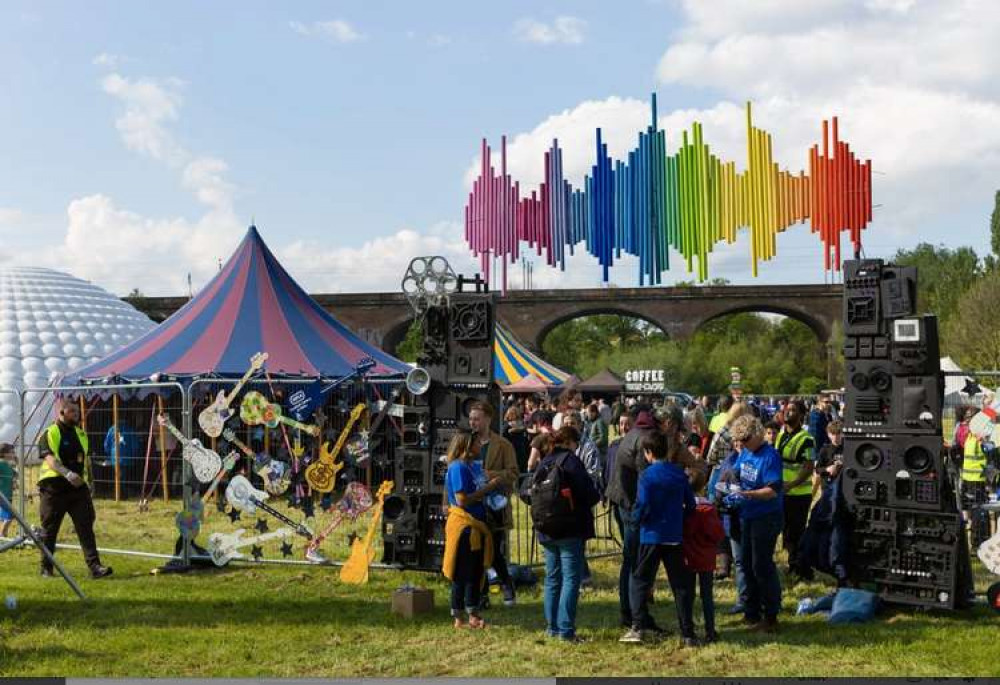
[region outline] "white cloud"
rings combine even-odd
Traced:
[[[124,59],[122,56],[115,54],[106,52],[102,52],[93,58],[92,65],[113,69],[117,68]]]
[[[403,229],[392,235],[372,239],[357,247],[329,248],[327,244],[310,241],[295,241],[274,250],[287,270],[306,288],[313,292],[355,292],[396,290],[412,258],[425,255],[441,255],[447,258],[456,272],[470,274],[478,270],[463,239],[462,226],[454,222],[442,222],[423,232],[412,229]]]
[[[116,292],[125,293],[136,287],[147,294],[178,294],[187,291],[186,278],[190,271],[195,284],[204,284],[217,269],[217,259],[227,257],[234,249],[245,229],[230,211],[211,210],[195,221],[178,218],[151,218],[119,207],[112,198],[100,193],[72,200],[67,209],[67,231],[64,244],[65,248],[52,267],[67,269],[75,275],[95,282]]]
[[[182,83],[175,79],[160,81],[149,79],[130,80],[116,73],[112,73],[102,79],[101,84],[104,91],[125,105],[125,110],[116,120],[115,125],[129,149],[172,164],[180,163],[184,153],[167,129],[167,125],[176,121],[182,101],[180,90]]]
[[[307,24],[296,21],[289,22],[290,29],[304,36],[324,38],[336,43],[343,44],[364,40],[366,36],[358,31],[353,25],[342,19],[318,21]]]
[[[188,272],[196,284],[204,283],[217,269],[217,260],[230,254],[246,229],[232,209],[237,188],[226,178],[228,167],[225,161],[215,156],[194,154],[181,144],[171,128],[178,122],[183,101],[181,94],[182,82],[176,79],[127,78],[113,72],[100,80],[102,90],[123,105],[123,111],[116,116],[115,125],[126,148],[164,165],[177,174],[177,182],[192,194],[205,209],[202,215],[194,219],[179,217],[150,217],[123,207],[108,194],[98,193],[70,200],[66,210],[66,233],[60,250],[41,250],[31,256],[31,263],[48,265],[94,281],[116,292],[124,293],[136,287],[149,294],[167,294],[185,292]]]
[[[18,209],[6,207],[0,207],[0,228],[9,227],[13,227],[25,218],[24,212]]]
[[[559,16],[551,23],[547,23],[531,18],[522,18],[515,23],[513,31],[516,38],[521,41],[545,45],[560,44],[578,45],[584,42],[587,24],[585,20],[571,16]]]

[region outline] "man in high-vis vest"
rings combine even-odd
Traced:
[[[101,565],[93,529],[96,516],[89,489],[85,480],[85,461],[89,446],[88,435],[79,427],[80,415],[78,406],[70,400],[62,400],[59,411],[59,419],[42,432],[39,443],[42,462],[38,482],[40,497],[40,515],[43,532],[42,537],[47,548],[54,554],[59,531],[66,513],[72,519],[85,560],[93,579],[111,575],[113,569]],[[43,554],[41,576],[52,577],[54,568]]]
[[[799,545],[805,531],[813,496],[811,479],[813,472],[815,453],[815,442],[803,425],[807,413],[803,402],[797,401],[788,404],[784,411],[784,423],[775,446],[781,457],[783,470],[784,512],[783,546],[788,555],[789,571],[808,579],[812,571],[801,572],[798,563]]]
[[[973,505],[985,503],[988,499],[987,486],[985,472],[987,465],[987,458],[980,441],[977,436],[969,432],[963,446],[962,477],[962,492],[963,508],[966,512],[973,511],[971,516],[967,513],[967,517],[971,524],[971,542],[974,549],[991,536],[989,519],[986,513],[980,509],[972,510]]]

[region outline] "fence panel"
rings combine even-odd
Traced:
[[[213,439],[203,434],[197,425],[197,417],[215,398],[220,389],[231,393],[236,381],[222,380],[197,380],[190,387],[193,435],[224,456],[232,450],[240,452],[239,460],[231,473],[245,476],[255,488],[265,489],[265,484],[255,465],[269,458],[283,463],[291,475],[289,488],[283,493],[270,496],[266,503],[295,523],[302,522],[315,533],[322,531],[336,516],[336,506],[347,483],[358,481],[364,483],[374,494],[383,480],[394,480],[394,465],[376,457],[381,453],[391,453],[400,438],[396,419],[386,421],[378,436],[370,436],[369,456],[361,459],[349,449],[342,449],[337,458],[342,465],[334,491],[326,494],[312,493],[304,477],[305,469],[317,460],[323,443],[335,444],[345,427],[352,409],[359,403],[371,404],[383,399],[390,400],[401,382],[366,382],[346,383],[332,392],[320,406],[321,435],[318,440],[304,430],[281,423],[274,427],[247,424],[239,418],[232,418],[227,425],[241,445],[223,438]],[[231,534],[240,527],[247,530],[246,536],[265,528],[272,531],[289,525],[261,510],[251,517],[245,514],[233,519],[220,513],[231,510],[222,494],[229,479],[223,479],[214,509],[221,514],[208,517],[198,542],[203,545],[211,533]],[[258,392],[268,401],[284,407],[291,394],[309,385],[313,381],[253,379],[239,390],[230,407],[239,415],[242,400],[251,392]],[[321,555],[334,562],[343,561],[350,552],[349,535],[354,534],[363,538],[371,517],[366,515],[353,522],[346,519],[323,544]],[[262,561],[305,562],[306,536],[296,536],[288,541],[291,550],[280,540],[271,539],[259,545]],[[372,418],[370,411],[352,428],[352,435],[358,436]],[[377,530],[375,540],[376,554],[381,553],[381,530]],[[252,546],[243,551],[250,554]],[[196,484],[202,491],[205,485]]]
[[[57,401],[66,396],[80,406],[81,424],[89,443],[89,454],[85,464],[85,473],[96,511],[95,534],[100,548],[158,555],[172,553],[177,535],[174,525],[174,509],[180,506],[182,459],[178,442],[158,425],[156,415],[163,412],[179,425],[183,419],[184,395],[179,383],[138,386],[132,385],[29,389],[23,391],[21,407],[23,437],[20,441],[22,495],[21,500],[22,513],[29,524],[38,525],[39,517],[36,501],[40,463],[40,443],[45,429],[56,417]],[[60,544],[76,545],[75,531],[67,519],[60,532]]]
[[[14,390],[0,389],[0,436],[0,461],[5,463],[0,465],[0,490],[9,501],[15,511],[23,510],[22,500],[24,491],[22,479],[23,471],[18,445],[20,430],[20,394]],[[8,534],[13,535],[18,532],[13,527],[16,523],[7,524],[10,529]],[[0,528],[6,524],[0,519]],[[0,518],[6,520],[6,516]]]

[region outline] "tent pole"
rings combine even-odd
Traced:
[[[159,440],[160,446],[161,468],[162,495],[164,503],[169,502],[167,463],[166,438],[166,429],[162,424],[159,428]],[[164,413],[164,404],[162,395],[157,394],[158,411],[160,415]]]
[[[113,420],[113,429],[114,445],[113,449],[114,467],[114,478],[115,502],[120,502],[120,472],[119,421],[119,399],[116,393],[112,398]]]
[[[81,427],[85,434],[87,431],[87,411],[84,397],[81,393],[79,397],[79,401],[81,421]],[[85,458],[84,471],[87,482],[93,487],[92,461],[89,454],[85,454]]]

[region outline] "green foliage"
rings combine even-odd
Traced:
[[[996,312],[1000,311],[1000,285],[995,278],[985,276],[964,294],[958,305],[956,314],[950,319],[946,330],[947,350],[963,368],[974,370],[1000,370],[1000,326],[996,326]]]
[[[953,249],[921,242],[913,250],[899,250],[891,261],[899,265],[916,266],[918,270],[918,311],[936,314],[943,327],[955,311],[962,296],[977,280],[984,273],[976,253],[971,247],[961,247]]]
[[[395,356],[399,359],[406,362],[415,363],[423,347],[423,339],[422,328],[419,320],[414,320],[411,324],[403,340],[397,347],[395,351]]]
[[[808,395],[816,395],[826,387],[826,382],[824,379],[813,376],[802,379],[797,390],[797,394]]]
[[[997,191],[995,197],[995,204],[990,221],[991,245],[994,260],[1000,260],[1000,191]]]
[[[633,318],[606,316],[604,321],[592,321],[602,317],[585,317],[565,323],[553,330],[542,344],[546,359],[564,369],[585,378],[607,367],[620,374],[629,369],[644,368],[665,369],[668,388],[695,394],[714,394],[722,392],[730,383],[730,366],[742,367],[744,391],[763,394],[787,394],[797,392],[803,380],[810,377],[823,379],[827,377],[826,350],[806,325],[789,318],[776,319],[751,313],[741,313],[710,320],[689,341],[669,341],[664,334]],[[630,333],[624,331],[629,325],[637,329]]]
[[[623,353],[644,348],[667,339],[663,332],[641,319],[626,316],[609,314],[583,317],[565,322],[554,329],[546,336],[542,346],[545,359],[560,368],[580,374],[585,369],[593,368],[587,360],[593,360],[610,351]],[[601,369],[597,367],[586,375],[591,375]]]

